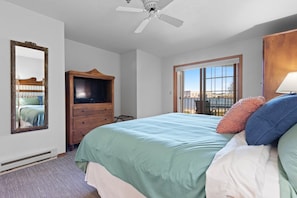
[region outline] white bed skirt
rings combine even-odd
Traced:
[[[91,162],[89,162],[86,173],[85,179],[88,184],[96,188],[101,198],[128,198],[126,197],[133,198],[145,198],[145,196],[143,195],[136,189],[131,185],[126,182],[125,182],[109,173],[104,167],[97,163]]]

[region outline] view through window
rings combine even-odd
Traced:
[[[176,102],[177,107],[176,110],[180,112],[205,114],[223,116],[230,108],[241,96],[241,67],[239,59],[231,58],[228,62],[224,59],[223,61],[207,62],[207,64],[191,64],[175,68],[177,79],[175,80],[177,97]]]

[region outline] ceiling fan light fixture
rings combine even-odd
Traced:
[[[143,4],[145,8],[148,12],[150,12],[158,10],[158,4],[159,0],[142,0],[143,2]]]
[[[169,16],[165,14],[160,14],[159,12],[164,8],[174,1],[175,0],[165,0],[159,1],[161,0],[142,0],[144,8],[144,9],[137,8],[131,7],[124,7],[120,6],[116,8],[117,11],[128,12],[146,12],[150,15],[142,21],[138,26],[134,32],[135,33],[141,33],[145,28],[153,17],[155,17],[167,23],[176,27],[178,27],[182,26],[183,22],[183,21],[174,17]],[[132,0],[126,0],[128,4]]]

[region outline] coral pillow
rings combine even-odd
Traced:
[[[252,97],[241,99],[239,101],[232,105],[232,106],[223,117],[220,121],[217,127],[216,131],[219,133],[236,133],[241,131],[246,128],[245,127],[247,121],[251,114],[257,110],[257,109],[265,103],[265,98],[262,96],[258,96],[256,97]]]

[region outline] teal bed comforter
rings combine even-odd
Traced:
[[[33,126],[40,126],[44,125],[44,105],[23,105],[25,106],[21,106],[19,111],[20,117],[22,120],[29,123]]]
[[[191,198],[200,198],[205,197],[205,172],[210,164],[216,153],[231,139],[232,135],[226,133],[225,135],[216,133],[216,127],[221,117],[205,115],[174,113],[171,113],[147,118],[115,123],[99,127],[93,130],[84,137],[77,150],[75,160],[78,167],[85,171],[88,162],[96,162],[101,164],[112,174],[131,184],[143,194],[147,197],[178,198],[184,197]]]

